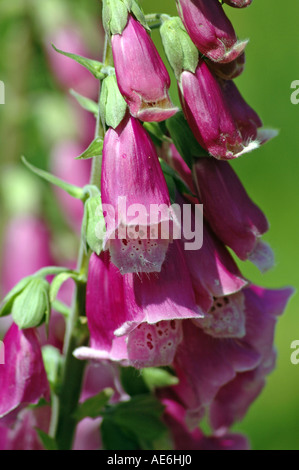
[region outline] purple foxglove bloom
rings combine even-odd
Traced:
[[[223,8],[218,0],[185,0],[177,0],[178,10],[179,14],[190,37],[201,53],[216,62],[225,63],[235,60],[243,51],[249,41],[238,41],[233,26],[225,14]]]
[[[186,408],[186,422],[191,429],[197,426],[198,419],[202,417],[205,407],[209,405],[223,386],[235,378],[237,373],[252,370],[260,363],[260,355],[251,347],[239,339],[227,338],[215,338],[204,333],[202,329],[195,326],[194,322],[190,320],[186,320],[183,324],[183,330],[184,338],[177,351],[174,362],[174,367],[180,383],[172,388]]]
[[[162,121],[174,115],[178,111],[171,102],[168,94],[168,90],[170,85],[170,79],[166,68],[163,63],[153,42],[149,35],[143,26],[130,15],[129,16],[128,22],[122,34],[117,34],[112,36],[112,49],[115,67],[116,77],[120,91],[126,100],[129,106],[132,115],[144,121]]]
[[[253,202],[247,194],[241,182],[228,162],[221,162],[211,158],[202,158],[197,161],[194,168],[194,172],[199,195],[200,199],[204,206],[204,213],[212,229],[219,239],[233,250],[241,260],[245,260],[249,258],[262,270],[270,267],[269,259],[272,260],[272,253],[269,247],[260,241],[260,237],[268,230],[269,226],[266,218],[262,212]]]
[[[238,374],[233,380],[220,389],[211,406],[210,415],[211,423],[214,429],[226,428],[230,427],[233,423],[243,418],[251,404],[261,392],[265,384],[265,377],[274,369],[276,356],[273,344],[277,316],[282,314],[294,289],[288,288],[276,290],[265,289],[253,285],[244,290],[246,309],[247,324],[246,327],[247,333],[243,340],[249,344],[260,354],[261,358],[259,365],[254,370]]]
[[[262,122],[257,114],[246,102],[240,93],[234,82],[231,80],[226,80],[220,82],[223,91],[233,118],[242,136],[244,142],[249,142],[257,138],[257,129],[262,127]]]
[[[163,226],[169,227],[171,219],[169,194],[165,179],[152,141],[143,127],[137,119],[127,116],[124,120],[116,129],[110,128],[105,136],[103,150],[102,173],[102,201],[107,230],[104,246],[109,248],[112,262],[120,269],[121,273],[136,272],[159,272],[169,245],[169,235],[163,235]]]
[[[184,263],[184,258],[178,246],[174,243],[170,249],[160,274],[127,274],[122,276],[117,269],[109,260],[109,255],[106,251],[99,257],[93,253],[90,260],[87,290],[86,310],[91,339],[89,348],[80,348],[75,351],[75,356],[81,359],[106,360],[118,361],[125,365],[133,365],[137,367],[145,367],[171,364],[178,345],[182,339],[181,325],[179,321],[184,318],[198,318],[203,315],[196,304],[188,271]]]
[[[195,73],[186,70],[181,74],[179,86],[179,91],[182,107],[187,120],[192,131],[199,144],[213,156],[219,159],[231,159],[236,157],[249,150],[244,148],[242,136],[233,118],[220,85],[204,61],[200,60]]]
[[[226,248],[214,235],[205,222],[203,228],[203,245],[200,250],[192,251],[186,250],[184,253],[187,266],[190,273],[198,304],[205,311],[209,311],[213,306],[214,300],[240,291],[248,283],[242,276],[235,262]]]
[[[0,387],[1,391],[0,400],[0,418],[26,404],[36,404],[42,396],[48,397],[49,388],[46,374],[43,363],[40,346],[34,329],[20,330],[14,323],[6,334],[3,341],[5,349],[5,364],[0,366]]]
[[[0,450],[45,450],[40,440],[36,431],[36,428],[40,429],[47,434],[50,422],[51,409],[48,405],[34,409],[23,409],[17,416],[15,422],[9,424],[5,423],[5,419],[0,421]]]
[[[165,408],[163,419],[165,423],[168,427],[173,441],[175,450],[249,450],[249,444],[246,438],[240,434],[223,434],[220,436],[205,436],[201,430],[197,428],[192,431],[189,430],[185,422],[185,408],[178,402],[172,399],[166,398],[161,400]]]
[[[224,2],[232,7],[239,8],[243,8],[248,6],[251,5],[252,1],[253,0],[223,0]]]

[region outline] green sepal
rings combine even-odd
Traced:
[[[57,52],[74,60],[81,65],[87,69],[96,78],[100,80],[104,78],[105,76],[101,71],[104,65],[102,63],[92,59],[86,58],[76,54],[66,52],[61,50],[57,48],[52,44],[53,49]]]
[[[131,12],[138,21],[143,27],[149,31],[151,30],[147,23],[145,16],[137,0],[133,0],[131,10]]]
[[[59,187],[65,191],[71,196],[77,199],[84,200],[84,193],[83,189],[74,185],[68,183],[56,177],[52,174],[38,168],[29,163],[23,155],[21,158],[22,161],[28,169],[43,179],[52,184]]]
[[[132,0],[103,0],[102,18],[103,26],[105,30],[108,35],[121,34],[126,26],[128,19],[128,15],[130,10],[132,6]]]
[[[81,235],[86,250],[87,252],[88,247],[98,255],[102,252],[103,242],[104,235],[106,231],[105,220],[103,214],[102,207],[101,194],[96,195],[88,198],[85,203],[84,208],[84,218],[83,216]]]
[[[120,123],[123,119],[126,113],[127,105],[123,97],[120,92],[118,87],[115,72],[105,78],[102,83],[100,99],[100,112],[103,119],[109,127],[116,128]]]
[[[197,67],[199,58],[199,52],[189,36],[180,18],[178,16],[163,20],[160,30],[161,37],[164,49],[169,62],[178,81],[183,70],[187,70],[194,73]]]
[[[98,103],[78,93],[75,90],[71,89],[69,91],[71,95],[75,98],[82,108],[93,114],[95,118],[97,118],[99,110]]]
[[[93,140],[86,150],[75,159],[88,159],[102,155],[103,145],[103,140],[101,137],[97,137],[97,138]]]
[[[49,283],[44,279],[35,277],[29,281],[29,282],[20,294],[14,300],[11,313],[14,321],[19,327],[21,329],[32,328],[41,324],[44,318],[48,316],[50,308],[49,303]]]
[[[169,132],[173,142],[176,148],[189,167],[192,168],[193,162],[193,157],[205,157],[209,156],[208,152],[202,148],[195,138],[188,124],[182,111],[180,111],[170,118],[166,120],[166,126]]]
[[[78,422],[87,417],[94,418],[99,417],[102,413],[104,408],[108,403],[115,391],[111,388],[106,388],[96,395],[91,397],[82,403],[78,405],[78,407],[74,413],[73,416]]]

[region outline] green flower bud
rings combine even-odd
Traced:
[[[164,20],[160,29],[160,32],[164,49],[169,62],[174,71],[174,73],[178,81],[183,70],[187,70],[194,73],[198,64],[199,56],[198,50],[193,43],[184,27],[180,17],[173,17]]]
[[[84,215],[82,225],[82,238],[85,244],[86,248],[88,247],[98,255],[99,255],[102,250],[104,236],[106,231],[105,220],[103,215],[101,198],[100,193],[99,195],[91,197],[86,201],[84,208]]]
[[[40,325],[46,314],[49,310],[48,291],[49,293],[49,284],[44,278],[33,278],[16,298],[14,301],[12,308],[12,317],[15,323],[22,329],[31,328]]]
[[[115,73],[110,74],[103,80],[102,85],[100,99],[100,112],[108,127],[112,127],[115,129],[120,123],[123,119],[126,113],[127,105],[119,90],[116,79]]]

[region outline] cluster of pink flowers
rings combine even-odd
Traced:
[[[235,158],[265,142],[272,134],[261,129],[262,123],[258,115],[244,100],[232,80],[244,69],[244,51],[247,41],[239,41],[233,28],[218,0],[177,0],[179,15],[192,43],[199,50],[198,59],[193,71],[179,58],[176,73],[182,109],[193,135],[205,152],[205,156],[194,156],[191,169],[170,140],[157,149],[141,122],[160,122],[174,116],[178,110],[169,99],[170,78],[153,42],[144,26],[129,11],[126,25],[121,33],[112,34],[111,44],[118,87],[128,106],[125,116],[116,128],[110,127],[104,137],[101,184],[102,206],[113,208],[113,216],[105,212],[106,230],[103,252],[90,256],[86,296],[86,313],[90,337],[89,345],[77,348],[74,352],[75,357],[103,365],[108,363],[116,381],[117,366],[141,368],[169,366],[178,379],[179,384],[159,389],[155,394],[165,407],[163,418],[168,427],[176,449],[247,449],[247,438],[230,432],[230,427],[243,417],[264,386],[267,376],[275,366],[274,336],[277,317],[282,314],[292,292],[291,288],[271,290],[256,286],[243,276],[229,249],[242,261],[251,260],[262,272],[273,266],[273,255],[270,247],[260,239],[269,227],[266,217],[250,198],[228,160]],[[24,433],[38,423],[41,430],[49,427],[49,411],[25,409],[27,405],[37,403],[42,396],[49,400],[49,388],[36,331],[32,329],[22,330],[13,324],[4,338],[7,367],[0,369],[0,445],[13,448],[17,433]],[[168,188],[157,154],[174,170],[187,189],[182,193],[176,190],[175,201],[180,208],[189,203],[192,225],[196,227],[196,204],[203,204],[203,246],[198,250],[184,250],[184,231],[179,239],[162,237],[163,223],[174,224],[171,211],[160,211],[153,226],[149,216],[152,206],[170,208],[171,202]],[[136,225],[136,216],[119,213],[118,197],[125,197],[128,205],[136,207],[140,204],[147,209]],[[214,434],[206,437],[199,428],[200,420],[207,415]],[[239,8],[248,6],[252,0],[226,0],[227,5]],[[126,396],[113,381],[113,387],[117,390],[114,400],[126,400]],[[12,429],[7,423],[17,415],[21,417]],[[29,446],[39,448],[34,434]],[[101,445],[97,439],[93,445],[97,448]]]

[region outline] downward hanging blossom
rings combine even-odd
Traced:
[[[129,106],[132,115],[144,121],[161,121],[171,117],[179,110],[171,103],[168,92],[170,85],[170,79],[166,68],[153,42],[148,33],[142,25],[129,14],[127,24],[121,34],[114,34],[112,37],[112,49],[115,67],[116,77],[120,91],[126,100]]]
[[[105,237],[105,248],[109,248],[112,262],[119,268],[122,274],[130,272],[160,272],[168,247],[173,216],[171,210],[168,190],[154,146],[146,131],[137,119],[127,116],[116,129],[110,128],[105,135],[103,153],[101,185],[102,191],[102,201],[107,230]]]
[[[238,41],[235,31],[231,23],[225,14],[223,8],[218,0],[209,0],[208,2],[204,0],[177,0],[178,11],[186,29],[194,44],[196,45],[200,52],[215,62],[226,63],[233,61],[243,52],[249,40],[242,41]]]
[[[228,162],[220,162],[210,158],[202,158],[197,160],[194,169],[195,180],[199,196],[204,206],[205,216],[214,232],[223,243],[232,248],[239,258],[242,260],[248,259],[258,266],[261,271],[265,271],[273,266],[274,260],[271,248],[265,243],[261,241],[261,237],[269,228],[268,222],[264,214],[253,202],[249,197],[238,177]]]
[[[49,387],[43,363],[40,347],[36,333],[34,329],[21,330],[13,323],[4,338],[5,356],[5,364],[0,366],[0,387],[1,391],[0,400],[0,418],[15,410],[20,407],[24,407],[27,404],[36,404],[40,398],[49,396]]]

